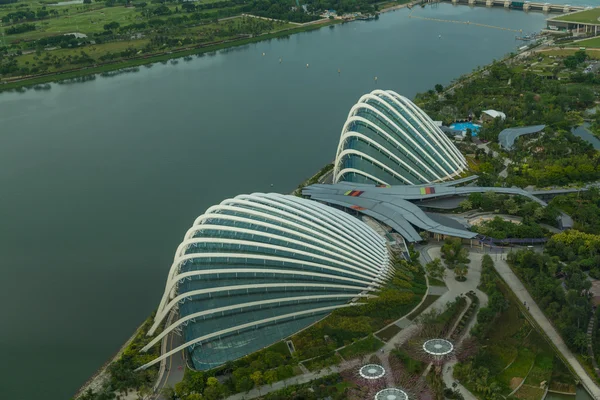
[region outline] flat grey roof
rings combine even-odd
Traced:
[[[523,135],[537,133],[541,131],[545,128],[545,125],[535,125],[537,126],[517,127],[504,129],[499,135],[498,138],[499,144],[505,149],[510,150],[514,144],[515,140],[519,137]]]

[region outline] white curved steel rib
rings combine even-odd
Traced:
[[[355,155],[360,157],[369,161],[373,164],[379,166],[383,170],[387,171],[391,175],[401,180],[406,182],[410,185],[414,185],[416,184],[409,180],[401,174],[397,172],[393,169],[374,158],[366,154],[356,150],[352,149],[344,149],[339,155],[340,159],[347,155]]]
[[[225,205],[220,207],[216,210],[210,210],[210,212],[224,210],[235,212],[251,216],[263,218],[268,221],[274,221],[306,232],[310,234],[317,234],[327,240],[335,240],[339,246],[341,246],[363,258],[365,253],[371,253],[362,245],[352,246],[344,239],[337,234],[327,229],[324,230],[319,228],[316,224],[305,221],[310,226],[306,226],[292,220],[284,218],[271,214],[251,209]],[[379,258],[375,255],[372,255],[376,258]],[[219,215],[227,215],[225,214],[216,214]],[[310,227],[316,228],[311,230]]]
[[[345,143],[346,140],[352,137],[356,137],[368,142],[378,149],[379,151],[383,151],[394,159],[406,169],[410,171],[418,177],[423,182],[428,182],[432,180],[425,177],[418,172],[409,165],[403,160],[391,152],[383,146],[378,142],[359,132],[355,131],[347,131],[342,134],[342,136],[339,143]],[[380,130],[380,128],[373,124],[369,121],[361,117],[353,117],[353,121],[363,120],[367,123],[372,125],[373,128]],[[408,179],[402,179],[412,185]],[[339,156],[341,162],[341,153],[338,153],[338,158]],[[405,149],[406,153],[409,152]],[[402,148],[404,148],[401,144]]]
[[[292,318],[303,315],[331,311],[335,309],[353,306],[362,304],[360,303],[351,303],[342,305],[325,307],[309,310],[305,310],[297,312],[269,318],[244,324],[229,328],[203,336],[187,342],[168,352],[161,355],[157,358],[137,368],[136,371],[143,370],[180,351],[194,344],[216,337],[251,327],[278,321],[283,319]]]
[[[316,284],[308,283],[270,283],[266,284],[240,285],[216,287],[201,289],[191,291],[178,295],[169,302],[164,309],[157,312],[153,326],[151,328],[151,332],[155,331],[160,323],[177,303],[185,298],[203,294],[209,294],[223,292],[240,290],[257,289],[302,287],[323,288],[340,289],[355,290],[359,293],[376,290],[375,288],[367,286],[358,287],[356,286],[333,284],[320,283]]]
[[[279,207],[289,211],[290,214],[283,214],[286,216],[295,215],[295,220],[304,222],[308,219],[317,224],[330,231],[333,226],[339,229],[339,233],[349,242],[358,245],[363,245],[358,237],[355,236],[357,232],[347,229],[348,227],[338,221],[333,220],[328,218],[327,213],[319,217],[314,215],[305,207],[299,204],[295,204],[291,206],[285,201],[285,197],[277,198],[269,194],[254,193],[250,195],[242,195],[236,196],[235,200],[242,199],[254,202],[261,202],[274,207]],[[372,251],[371,247],[367,245],[366,248]],[[329,221],[329,224],[324,224],[325,221]],[[232,202],[228,202],[224,204],[229,204]],[[286,196],[290,198],[294,196]],[[307,203],[305,199],[303,203]],[[353,225],[357,225],[356,221]]]
[[[359,279],[324,273],[302,271],[300,270],[273,269],[257,268],[233,268],[229,269],[225,268],[219,268],[215,269],[211,268],[211,269],[188,271],[177,275],[168,283],[172,287],[184,279],[197,276],[217,274],[220,275],[226,275],[248,273],[254,274],[277,275],[294,275],[307,277],[322,278],[328,280],[334,280],[345,281],[364,285],[365,284],[380,287],[384,279],[379,277],[360,280]]]
[[[350,242],[355,241],[351,238],[343,238],[328,227],[322,226],[320,221],[308,221],[292,213],[266,206],[263,204],[237,198],[223,200],[219,205],[210,207],[206,212],[209,213],[223,209],[258,216],[268,220],[271,219],[281,223],[287,224],[305,230],[309,229],[297,222],[307,223],[307,224],[329,237],[334,237],[338,240],[342,240],[342,243],[349,240]],[[370,253],[370,249],[366,248],[359,243],[356,244],[365,251]],[[261,210],[256,210],[248,208],[242,207],[242,205],[259,208]],[[232,204],[236,204],[233,208],[226,208]]]
[[[367,242],[369,242],[375,246],[384,246],[383,240],[372,229],[370,231],[364,228],[371,228],[367,225],[355,220],[350,220],[339,217],[344,213],[338,213],[335,208],[322,209],[314,206],[312,201],[308,202],[304,199],[300,199],[295,196],[277,194],[273,193],[269,194],[255,193],[255,195],[261,198],[265,198],[276,199],[278,202],[287,204],[294,208],[300,209],[308,214],[312,215],[313,219],[322,222],[326,222],[344,231],[351,237],[359,236]],[[380,253],[383,253],[384,248],[382,247]]]
[[[208,213],[220,210],[226,210],[246,214],[253,215],[264,218],[268,220],[274,220],[289,225],[293,221],[297,221],[299,218],[288,212],[272,208],[259,203],[255,203],[240,199],[234,199],[224,200],[220,205],[211,207],[206,211]],[[311,220],[305,219],[302,222],[325,234],[336,238],[340,243],[347,246],[347,242],[353,243],[364,251],[362,253],[369,253],[377,259],[381,256],[373,253],[372,249],[359,242],[355,238],[347,237],[343,237],[339,234],[328,227],[323,226]],[[243,207],[240,205],[245,205],[261,209],[257,210]],[[305,225],[303,229],[308,229]]]
[[[444,153],[446,157],[442,156],[431,142],[423,138],[423,140],[431,149],[447,166],[451,172],[455,170],[461,166],[456,162],[455,158],[448,153],[446,145],[441,143],[437,134],[437,127],[435,129],[425,121],[422,121],[418,114],[414,112],[414,108],[407,109],[407,106],[392,95],[389,92],[381,90],[375,90],[371,94],[377,93],[389,99],[396,105],[412,116],[421,129],[421,132],[413,126],[413,124],[407,121],[412,128],[419,136],[423,137],[422,132],[425,132],[427,135],[437,146]],[[454,165],[453,167],[449,161],[452,161]],[[411,106],[415,106],[410,100]],[[422,122],[426,122],[424,126]]]
[[[292,203],[301,204],[305,209],[313,211],[313,215],[337,224],[331,217],[336,217],[345,222],[342,226],[344,226],[348,229],[352,228],[352,231],[347,231],[352,235],[359,233],[364,239],[372,243],[385,258],[389,257],[385,241],[370,226],[355,218],[350,216],[346,213],[332,207],[326,206],[317,202],[306,202],[303,198],[302,200],[294,196],[275,194],[272,195],[283,201],[288,201]]]
[[[341,155],[344,151],[345,142],[351,137],[358,137],[359,132],[354,132],[349,129],[351,123],[360,123],[377,132],[388,142],[398,149],[402,149],[407,157],[414,162],[415,167],[420,168],[423,174],[419,173],[411,167],[407,170],[413,173],[417,172],[416,176],[424,183],[438,182],[453,179],[468,167],[466,160],[450,140],[433,122],[427,114],[408,99],[391,90],[386,91],[378,89],[362,96],[349,112],[346,122],[343,127],[336,155],[333,174],[334,182],[338,182],[344,174],[340,171],[344,169]],[[389,127],[389,133],[374,123],[360,116],[361,108],[371,114]],[[376,182],[386,184],[380,179],[373,179],[372,175],[357,171],[351,168],[346,168],[346,173],[358,173]],[[410,151],[392,136],[396,135],[411,148]],[[387,149],[380,145],[375,148],[389,156]],[[386,116],[383,111],[405,126],[400,126]],[[392,159],[398,164],[397,157]],[[428,174],[434,179],[423,176]],[[376,103],[375,107],[369,103]],[[367,143],[372,146],[372,141]],[[365,140],[362,136],[359,140]],[[404,162],[404,168],[408,168]]]
[[[199,225],[196,225],[189,229],[185,236],[185,240],[193,239],[196,233],[204,229],[208,229],[212,227],[230,228],[234,230],[237,228],[223,225],[218,225],[204,224],[203,222],[209,219],[220,219],[258,225],[270,229],[283,232],[312,241],[313,242],[344,254],[356,261],[367,263],[376,268],[377,264],[368,259],[362,259],[358,255],[343,248],[337,247],[332,243],[326,240],[322,240],[326,237],[320,235],[322,239],[309,235],[303,233],[298,230],[292,230],[283,226],[275,225],[264,222],[241,217],[224,214],[205,214],[201,217],[203,218]],[[178,255],[177,251],[174,260]]]
[[[280,298],[242,303],[194,313],[179,319],[167,327],[151,341],[140,350],[145,353],[165,336],[178,327],[188,321],[201,317],[217,313],[234,310],[266,305],[299,301],[308,300],[316,300],[342,298],[373,297],[372,295],[362,294],[334,294],[330,295],[296,296],[297,297]]]
[[[398,104],[402,104],[402,108],[413,115],[415,119],[427,132],[436,142],[456,167],[452,168],[454,170],[457,168],[461,169],[462,161],[464,158],[444,133],[436,126],[428,115],[411,101],[405,97],[391,91],[387,91],[388,95]],[[425,126],[422,125],[423,122]]]
[[[409,121],[387,101],[380,97],[372,94],[366,94],[359,99],[359,103],[368,104],[368,100],[375,101],[394,115],[404,123],[405,125],[401,127],[404,132],[408,134],[407,137],[413,138],[408,132],[408,130],[412,131],[414,136],[420,138],[422,142],[417,142],[413,139],[411,143],[416,143],[424,156],[428,157],[435,165],[440,170],[447,174],[456,169],[448,164],[448,170],[440,165],[432,156],[430,151],[427,151],[424,146],[428,147],[432,150],[443,160],[443,159],[429,141],[424,137],[422,132],[415,128],[411,122]],[[428,133],[429,129],[421,125],[422,130]]]
[[[420,152],[424,154],[431,161],[436,165],[439,171],[435,171],[428,165],[424,161],[420,156],[414,152],[408,152],[412,159],[416,161],[416,164],[420,164],[427,171],[438,179],[442,179],[438,174],[438,172],[446,172],[419,144],[415,142],[409,134],[386,116],[380,111],[371,105],[366,103],[359,103],[352,107],[351,112],[355,116],[360,109],[364,109],[374,113],[390,125],[395,131],[394,133],[410,142],[414,147],[420,149]],[[382,130],[387,136],[391,136],[386,130]],[[375,125],[377,124],[371,123]]]
[[[354,115],[356,115],[360,109],[365,109],[375,111],[377,115],[385,118],[385,121],[392,124],[394,131],[399,137],[403,137],[405,141],[410,142],[418,153],[418,159],[422,161],[422,165],[426,158],[435,165],[435,167],[427,163],[427,167],[436,169],[436,172],[442,172],[446,175],[448,173],[426,150],[421,143],[416,142],[408,130],[416,131],[408,121],[396,110],[388,103],[376,96],[366,95],[368,100],[374,100],[383,105],[387,109],[405,121],[409,128],[399,125],[384,114],[380,110],[368,103],[364,102],[359,103],[354,106]],[[419,133],[420,138],[425,142],[423,135]]]
[[[322,252],[356,266],[361,268],[363,264],[355,260],[345,256],[312,244],[300,241],[284,236],[272,234],[265,232],[226,226],[210,225],[211,229],[216,229],[222,232],[230,231],[229,232],[243,233],[248,235],[259,236],[269,239],[278,240],[313,249],[317,251]],[[197,243],[201,243],[200,239],[210,237],[212,236],[203,236],[203,237],[188,239],[184,240],[178,247],[176,254],[178,256],[184,255],[190,246]],[[288,250],[293,252],[293,249]]]
[[[264,249],[276,250],[287,253],[293,253],[315,258],[321,260],[321,262],[328,262],[340,266],[347,266],[348,264],[336,259],[331,258],[301,250],[289,248],[284,246],[274,245],[266,243],[235,239],[205,237],[194,239],[194,243],[212,243],[231,244],[243,246],[252,246]],[[203,253],[187,253],[187,255],[194,255],[201,254]],[[360,270],[360,266],[353,269]],[[378,270],[371,271],[376,274]],[[255,254],[253,253],[240,253],[243,254]],[[214,252],[219,250],[210,250]],[[273,254],[273,256],[277,256],[277,254]],[[183,258],[185,255],[179,257]],[[298,261],[304,261],[303,259]]]
[[[389,183],[363,171],[359,170],[355,168],[346,168],[341,170],[340,170],[338,174],[336,175],[334,183],[335,182],[339,182],[339,180],[344,174],[349,173],[353,173],[357,174],[362,175],[382,185],[389,185]]]
[[[171,293],[167,288],[170,282],[178,272],[178,268],[181,263],[187,260],[205,258],[224,258],[246,260],[250,259],[257,260],[263,260],[276,261],[294,264],[300,264],[323,269],[327,269],[326,265],[305,261],[282,257],[272,256],[267,256],[254,254],[232,253],[194,253],[181,256],[173,263],[161,301],[159,305],[159,311],[164,309]],[[351,268],[362,273],[366,280],[370,279],[375,280],[375,278],[381,275],[381,270],[373,272],[357,268]],[[155,325],[158,318],[158,312],[155,318]],[[155,329],[154,324],[151,332]]]
[[[447,148],[455,155],[454,160],[459,162],[463,167],[463,168],[467,166],[466,160],[456,147],[444,133],[436,126],[428,115],[411,101],[405,97],[398,94],[392,91],[388,91],[392,96],[396,98],[412,110],[414,115],[430,127],[433,132],[437,133],[438,137],[445,143]]]
[[[415,113],[420,116],[422,120],[426,121],[431,127],[435,128],[435,130],[438,134],[446,143],[449,149],[451,149],[456,155],[458,160],[462,161],[464,164],[464,166],[467,166],[466,160],[462,154],[458,150],[446,135],[435,125],[431,119],[426,113],[405,97],[395,93],[397,98],[402,101],[410,107],[415,110]]]

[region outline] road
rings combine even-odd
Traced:
[[[182,350],[167,359],[165,372],[160,381],[157,390],[156,400],[168,400],[159,392],[166,387],[173,387],[178,383],[182,381],[184,375],[186,363],[184,356],[184,351]],[[183,344],[183,337],[173,332],[166,336],[167,344],[167,352]]]
[[[554,327],[546,317],[533,299],[519,279],[510,268],[506,262],[505,257],[503,257],[494,261],[495,268],[517,297],[522,302],[526,302],[531,316],[543,330],[563,356],[577,375],[582,384],[595,399],[600,399],[600,389],[587,374],[577,359],[566,345],[563,340]]]

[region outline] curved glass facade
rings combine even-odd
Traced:
[[[408,99],[392,91],[376,90],[361,97],[357,104],[353,106],[343,127],[337,151],[334,172],[334,182],[346,181],[360,183],[392,185],[416,185],[444,181],[458,176],[467,166],[465,159],[454,145],[426,114]]]
[[[354,305],[353,300],[377,290],[389,274],[389,257],[384,240],[362,221],[335,209],[310,200],[279,194],[254,194],[237,196],[209,209],[195,221],[177,250],[151,334],[172,311],[178,311],[172,321],[145,349],[156,343],[173,330],[182,329],[185,344],[180,347],[189,349],[194,367],[199,370],[208,370],[256,351],[291,335],[322,318],[334,309]],[[168,352],[148,365],[170,356]]]

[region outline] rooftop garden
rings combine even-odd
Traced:
[[[558,17],[552,18],[554,20],[560,21],[575,22],[595,24],[600,24],[599,17],[600,19],[600,8],[594,8],[594,9],[582,11]]]

